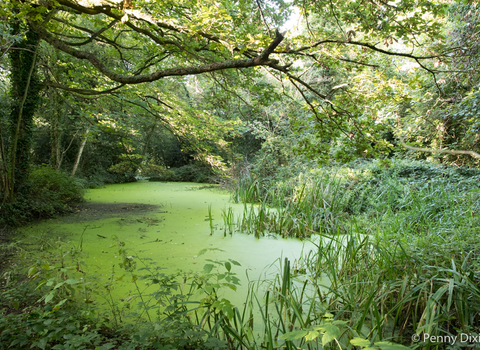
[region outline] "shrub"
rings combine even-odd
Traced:
[[[177,168],[163,168],[157,171],[155,175],[151,175],[149,179],[151,181],[166,181],[189,182],[204,183],[208,183],[212,182],[212,177],[214,176],[214,172],[212,168],[203,164],[197,163],[199,164],[190,164]]]
[[[71,210],[71,204],[83,201],[84,183],[80,180],[75,179],[65,173],[57,172],[51,168],[47,167],[38,167],[33,169],[29,177],[29,181],[23,188],[22,192],[18,194],[14,203],[3,203],[0,207],[0,224],[17,225],[29,220],[36,218],[44,218],[67,212]]]

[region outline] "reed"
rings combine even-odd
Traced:
[[[224,236],[226,236],[228,231],[229,236],[230,235],[234,235],[233,234],[237,225],[236,220],[235,222],[234,212],[232,207],[228,207],[228,209],[222,209],[222,216],[224,223]]]
[[[210,203],[208,206],[208,215],[210,230],[210,235],[213,235],[214,231],[213,219],[212,212],[212,207]]]

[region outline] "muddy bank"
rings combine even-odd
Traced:
[[[162,211],[160,205],[136,203],[111,203],[89,202],[85,202],[73,206],[73,210],[71,214],[66,215],[64,218],[64,222],[71,222],[69,223],[81,222],[104,219],[117,217],[120,218],[132,215],[143,215],[152,212],[161,213]]]

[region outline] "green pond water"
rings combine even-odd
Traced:
[[[75,257],[82,260],[81,267],[90,276],[95,276],[98,289],[110,280],[116,280],[112,290],[114,300],[126,299],[137,293],[125,270],[119,267],[123,259],[118,253],[119,247],[112,238],[125,243],[124,247],[129,255],[162,268],[164,273],[178,271],[202,271],[207,259],[220,260],[233,259],[242,265],[232,268],[242,283],[235,293],[227,288],[222,293],[237,306],[245,301],[249,282],[267,280],[280,270],[278,261],[287,257],[294,263],[314,247],[313,243],[292,239],[284,239],[271,236],[257,239],[253,236],[237,232],[224,238],[224,222],[222,214],[232,208],[235,219],[240,216],[244,208],[242,204],[231,203],[229,193],[213,186],[191,183],[136,182],[127,184],[109,185],[104,188],[89,190],[85,196],[87,203],[97,209],[86,214],[81,212],[62,218],[49,220],[23,228],[24,240],[34,242],[39,255],[47,252],[64,251],[70,246],[82,251]],[[215,231],[211,234],[208,207],[210,206]],[[198,253],[205,248],[217,248],[222,250],[215,250],[202,255]],[[75,278],[81,278],[82,274],[77,273]],[[137,263],[137,267],[142,267],[142,263]]]

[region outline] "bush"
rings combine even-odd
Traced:
[[[83,201],[83,184],[66,174],[61,172],[57,172],[51,168],[47,167],[41,167],[33,170],[30,175],[29,181],[31,186],[30,197],[33,212],[39,217],[48,217],[60,213],[70,210],[70,204]]]
[[[107,184],[116,184],[130,182],[134,182],[137,180],[134,173],[129,173],[121,174],[112,172],[105,169],[99,168],[94,172],[87,175],[79,173],[77,178],[81,178],[85,185],[86,188],[98,188],[102,187]]]
[[[28,183],[23,187],[23,191],[18,194],[14,203],[4,203],[0,205],[0,224],[6,224],[15,226],[32,219],[51,217],[71,210],[71,204],[83,201],[83,196],[85,183],[80,180],[75,179],[65,173],[57,172],[51,168],[47,167],[37,167],[32,170],[29,177]]]
[[[203,164],[198,163],[196,164],[190,164],[177,168],[164,168],[160,171],[158,171],[155,175],[151,175],[149,179],[151,181],[162,181],[185,182],[208,183],[212,182],[211,180],[214,175],[212,168]]]

